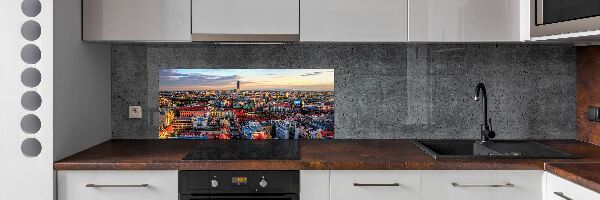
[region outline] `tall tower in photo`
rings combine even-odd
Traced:
[[[238,80],[236,84],[236,92],[240,92],[240,81]]]

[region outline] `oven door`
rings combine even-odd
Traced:
[[[212,196],[187,195],[180,195],[180,196],[179,200],[207,200],[211,199],[222,200],[299,200],[299,198],[297,194],[293,194],[271,195],[258,195],[249,194],[245,195],[234,195],[228,196],[224,195]]]
[[[600,29],[600,0],[531,0],[532,14],[532,28],[531,32],[534,37],[580,32],[596,30]]]

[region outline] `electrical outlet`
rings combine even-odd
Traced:
[[[600,108],[592,106],[588,106],[588,110],[587,114],[588,118],[589,121],[600,122]]]
[[[137,119],[142,118],[142,110],[141,106],[129,106],[129,118],[135,118]]]

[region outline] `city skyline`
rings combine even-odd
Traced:
[[[334,116],[335,102],[333,69],[169,69],[160,71],[159,94],[159,127],[158,134],[160,139],[334,139]]]
[[[168,69],[159,71],[159,91],[207,91],[230,90],[235,89],[237,81],[240,81],[242,91],[334,91],[334,69]]]

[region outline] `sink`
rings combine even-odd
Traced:
[[[462,159],[493,158],[504,158],[527,159],[573,159],[578,157],[568,153],[561,151],[552,148],[532,141],[524,140],[496,140],[489,142],[481,143],[474,140],[413,140],[412,143],[436,159]]]

